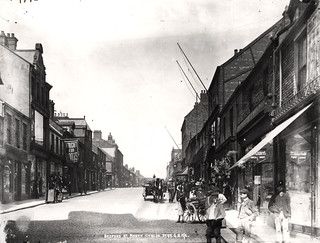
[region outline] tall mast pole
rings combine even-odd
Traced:
[[[178,149],[180,149],[180,148],[176,142],[171,134],[168,130],[166,126],[165,127],[165,128],[167,132],[175,144]]]
[[[197,77],[204,88],[207,93],[207,88],[206,88],[198,74],[191,63],[181,47],[177,41],[177,44],[180,50],[188,62],[192,68]]]
[[[197,92],[189,79],[182,68],[178,61],[176,60],[177,63],[180,69],[188,81],[190,85],[194,91],[196,95],[196,103],[198,98],[200,100],[199,96]]]

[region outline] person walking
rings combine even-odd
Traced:
[[[206,200],[205,206],[206,210],[206,216],[207,218],[206,223],[207,227],[206,234],[207,243],[211,243],[211,239],[212,237],[216,239],[216,243],[221,243],[221,234],[222,222],[225,217],[225,210],[223,204],[227,201],[226,197],[217,190],[218,189],[213,189],[210,193]]]
[[[250,242],[252,237],[251,235],[251,231],[252,223],[256,218],[258,215],[258,211],[253,202],[248,196],[249,192],[247,189],[241,189],[240,192],[240,197],[241,203],[239,208],[238,217],[238,226],[236,229],[236,242]]]
[[[184,223],[184,213],[186,209],[186,200],[185,195],[184,186],[181,182],[181,184],[178,184],[177,188],[177,192],[178,210],[178,219],[177,223],[181,223],[180,222]]]
[[[288,242],[290,238],[289,225],[289,220],[291,216],[290,196],[286,192],[284,187],[280,185],[277,189],[276,193],[271,197],[268,207],[269,211],[274,214],[275,223],[276,231],[276,238],[278,242]]]

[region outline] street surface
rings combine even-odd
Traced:
[[[1,215],[1,221],[6,223],[6,229],[12,242],[22,242],[25,238],[32,242],[143,242],[205,242],[205,224],[193,223],[176,223],[177,217],[176,203],[168,203],[167,196],[163,203],[155,203],[151,201],[144,201],[142,196],[143,188],[118,188],[84,196],[78,197],[66,200],[61,203],[43,205],[6,214]],[[0,235],[0,242],[3,242],[5,235]]]

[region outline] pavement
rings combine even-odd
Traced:
[[[0,214],[5,214],[20,210],[31,208],[46,204],[44,197],[37,199],[31,199],[19,201],[17,201],[5,204],[0,204]],[[64,196],[64,200],[66,200],[72,198],[82,196],[86,196],[79,193],[72,193],[71,196],[67,195],[68,196]],[[88,191],[87,194],[88,195],[100,192],[98,191]],[[112,189],[108,188],[104,190],[110,190]]]
[[[252,223],[253,242],[276,242],[276,237],[275,228],[267,223],[267,216],[258,216],[256,220]],[[237,227],[238,218],[237,220],[238,210],[226,210],[226,221],[227,225],[228,233],[228,239],[225,240],[228,242],[234,242],[236,237],[235,230]],[[291,231],[290,238],[290,242],[295,243],[305,242],[309,242],[320,243],[320,238],[312,238],[306,234],[292,233]],[[223,232],[222,231],[222,236],[224,237]]]

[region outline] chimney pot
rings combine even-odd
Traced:
[[[234,54],[235,56],[238,52],[238,49],[234,49]]]
[[[4,31],[1,31],[1,35],[4,36],[5,36],[5,35]]]
[[[8,47],[10,50],[14,50],[15,51],[17,47],[17,44],[18,40],[14,35],[14,33],[11,33],[11,37],[9,33],[8,32],[7,37],[7,43]]]

